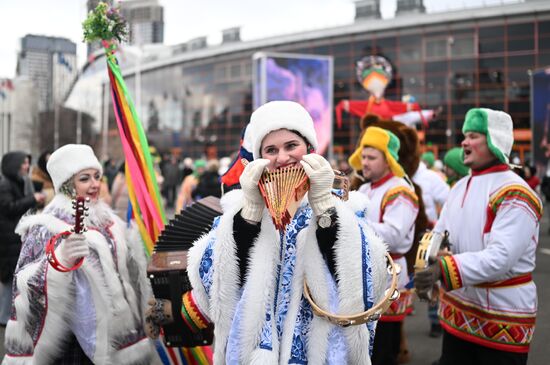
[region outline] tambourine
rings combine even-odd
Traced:
[[[338,326],[347,327],[353,325],[361,325],[370,321],[377,321],[393,302],[399,298],[400,294],[399,290],[397,288],[397,277],[400,271],[400,266],[393,261],[390,255],[386,253],[388,272],[392,277],[390,286],[385,292],[384,298],[367,311],[356,314],[346,315],[347,314],[339,315],[330,313],[320,307],[316,304],[311,296],[306,280],[304,280],[304,296],[311,306],[314,314]]]
[[[58,259],[55,254],[55,249],[59,240],[68,238],[72,233],[80,234],[87,231],[84,222],[84,217],[88,216],[88,209],[87,205],[91,199],[78,196],[71,202],[74,210],[73,216],[75,217],[75,222],[70,231],[65,231],[55,235],[47,242],[45,249],[45,254],[48,261],[55,270],[62,272],[67,272],[76,270],[82,266],[83,258],[81,258],[71,267],[64,266]]]
[[[420,240],[417,252],[416,259],[414,267],[416,271],[426,269],[428,266],[436,261],[440,250],[446,247],[449,248],[448,233],[447,231],[442,233],[430,231],[424,234]]]

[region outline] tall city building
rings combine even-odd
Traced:
[[[426,11],[425,7],[422,0],[397,0],[396,16],[408,15],[416,13],[418,14],[425,13]]]
[[[378,19],[382,18],[381,17],[380,6],[380,0],[356,0],[355,3],[356,13],[355,17],[355,21]]]
[[[69,89],[77,74],[76,44],[68,39],[64,38],[36,35],[27,35],[21,39],[21,49],[18,55],[17,72],[17,76],[25,76],[33,82],[38,92],[38,110],[43,111],[52,110],[57,103],[62,103]]]
[[[139,45],[155,43],[163,43],[164,30],[163,7],[159,4],[158,0],[134,0],[132,1],[120,1],[119,3],[122,16],[128,21],[129,33],[129,43],[132,45]]]
[[[36,142],[39,135],[37,128],[38,114],[37,104],[38,92],[33,82],[28,78],[23,76],[12,79],[0,79],[0,156],[10,151],[19,150],[26,151],[35,155],[39,153]]]

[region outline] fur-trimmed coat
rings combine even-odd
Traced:
[[[65,273],[57,271],[51,267],[45,257],[44,248],[47,242],[53,235],[70,229],[75,220],[71,215],[71,201],[63,195],[57,195],[41,214],[23,217],[16,231],[23,237],[23,245],[14,280],[14,297],[11,318],[8,322],[5,334],[6,354],[2,364],[54,364],[56,360],[64,356],[67,340],[74,335],[85,354],[96,364],[150,364],[155,349],[143,331],[143,315],[147,300],[151,295],[151,289],[146,277],[146,260],[141,241],[135,229],[127,229],[125,224],[108,209],[109,225],[100,226],[88,225],[89,230],[84,233],[90,248],[90,253],[78,270]]]
[[[277,232],[268,211],[264,210],[260,232],[250,250],[248,268],[242,288],[240,284],[239,266],[233,230],[234,217],[242,208],[242,190],[235,190],[222,197],[223,216],[216,220],[212,231],[195,243],[188,256],[188,272],[193,288],[193,294],[199,308],[215,325],[214,364],[232,363],[269,365],[294,363],[325,364],[370,364],[369,343],[374,331],[375,323],[344,328],[336,326],[312,313],[310,304],[303,298],[303,283],[305,279],[317,304],[333,313],[342,314],[355,314],[366,310],[381,299],[387,282],[386,262],[384,256],[387,248],[365,221],[366,198],[363,194],[351,193],[348,201],[344,202],[334,198],[338,223],[337,234],[333,249],[336,264],[337,282],[332,276],[318,246],[316,217],[307,203],[303,203],[282,236]]]

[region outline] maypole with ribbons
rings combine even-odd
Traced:
[[[106,3],[100,2],[83,23],[84,35],[84,40],[88,42],[101,41],[106,53],[107,67],[110,83],[110,92],[115,116],[126,162],[126,178],[133,218],[137,225],[144,244],[146,254],[150,256],[156,241],[166,222],[166,219],[147,138],[121,73],[115,54],[118,44],[127,37],[127,25],[125,21],[120,15],[118,9],[109,7]],[[208,364],[212,362],[212,353],[209,347],[183,348],[176,348],[166,347],[162,341],[157,340],[156,347],[163,363],[167,365],[186,364],[195,365]]]

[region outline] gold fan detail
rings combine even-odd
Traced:
[[[275,225],[280,232],[284,231],[287,224],[291,221],[299,206],[304,196],[309,189],[309,180],[302,166],[291,166],[264,172],[258,184],[261,193]]]

